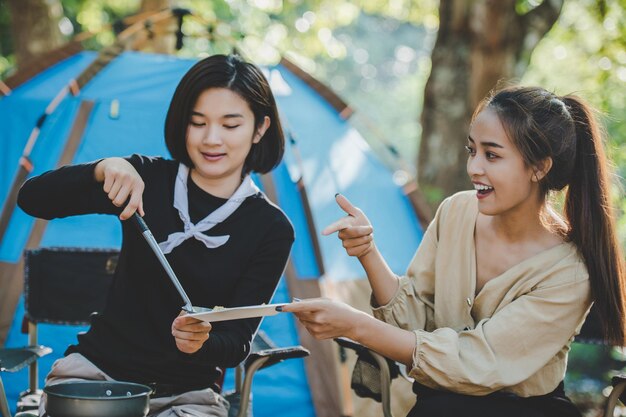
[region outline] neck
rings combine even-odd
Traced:
[[[230,175],[226,177],[216,178],[208,178],[204,177],[193,168],[191,170],[191,178],[198,187],[204,191],[214,196],[226,199],[230,198],[232,196],[242,183],[241,174],[237,173],[234,175]]]
[[[543,202],[533,199],[529,199],[525,204],[513,210],[497,215],[491,217],[490,224],[495,234],[504,240],[511,242],[519,242],[527,240],[536,240],[546,233],[546,229],[541,219],[542,213],[545,208]]]

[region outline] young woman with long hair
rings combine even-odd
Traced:
[[[563,383],[570,344],[580,330],[591,305],[595,302],[608,342],[623,344],[625,312],[624,261],[616,237],[610,195],[609,171],[598,124],[591,108],[575,95],[559,96],[537,87],[510,87],[494,92],[479,105],[472,119],[466,147],[468,152],[467,171],[475,190],[456,193],[442,203],[404,277],[397,277],[388,267],[374,243],[372,226],[365,215],[340,194],[336,201],[348,215],[325,229],[324,234],[337,233],[349,255],[357,257],[367,274],[373,292],[372,305],[375,318],[341,303],[325,300],[306,300],[285,306],[283,310],[294,312],[307,329],[318,338],[347,336],[385,356],[406,364],[415,382],[416,404],[408,416],[564,416],[581,416],[563,392]],[[566,189],[564,215],[559,214],[549,203],[549,193]]]

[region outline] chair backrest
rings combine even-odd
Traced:
[[[41,248],[25,251],[25,270],[24,279],[25,315],[27,320],[32,323],[75,324],[73,325],[90,324],[90,315],[102,311],[115,269],[119,252],[115,249],[53,248]]]
[[[57,324],[88,325],[92,315],[101,311],[104,307],[118,258],[118,249],[52,248],[41,248],[24,251],[24,280],[25,320],[28,330],[29,346],[39,346],[37,323]],[[29,392],[36,393],[38,389],[38,361],[31,363],[29,370]]]

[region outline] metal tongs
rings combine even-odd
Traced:
[[[180,282],[162,251],[153,235],[142,217],[136,212],[135,212],[132,217],[135,223],[143,236],[155,254],[168,275],[170,279],[183,299],[185,304],[181,309],[187,312],[190,313],[198,312],[199,309],[195,310],[190,300]]]

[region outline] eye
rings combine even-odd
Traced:
[[[224,125],[225,128],[231,130],[236,128],[240,126],[241,125]]]
[[[191,123],[189,124],[195,127],[200,127],[205,126],[205,123],[201,122],[196,122],[192,120],[188,123]]]
[[[465,149],[470,156],[475,156],[476,152],[476,150],[471,147],[467,145],[463,147],[465,148]]]
[[[489,151],[485,153],[487,160],[493,160],[498,158],[498,155],[494,154],[496,153],[490,152]]]

